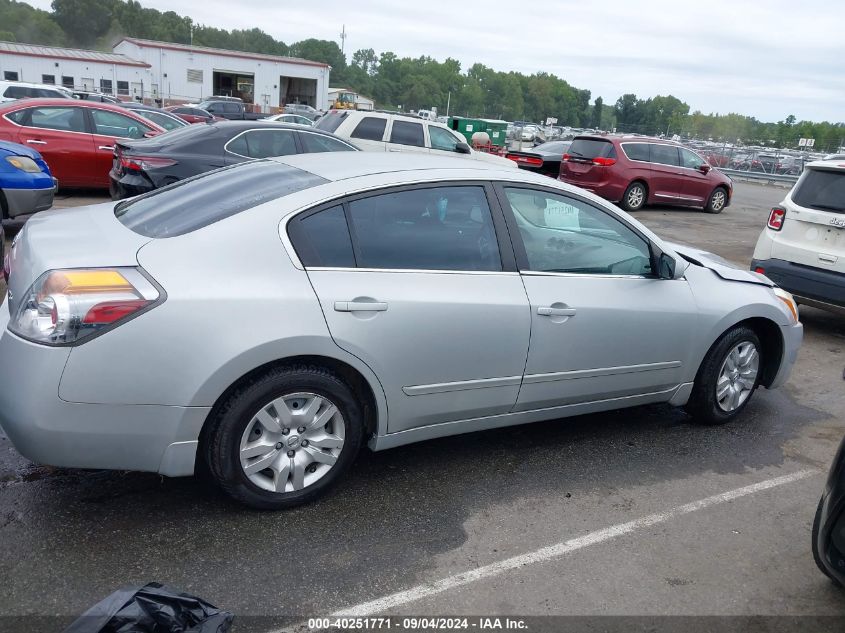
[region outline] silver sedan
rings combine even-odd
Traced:
[[[364,443],[377,450],[442,436],[653,403],[682,406],[702,424],[720,424],[739,416],[758,387],[776,388],[787,380],[803,335],[794,300],[763,276],[738,269],[710,254],[664,242],[632,217],[587,192],[535,174],[440,157],[367,153],[354,157],[318,154],[255,161],[215,171],[130,200],[36,215],[18,235],[9,255],[9,294],[0,315],[0,422],[17,449],[30,459],[55,466],[156,471],[167,476],[191,476],[202,464],[231,497],[257,508],[283,508],[315,498],[341,478]]]

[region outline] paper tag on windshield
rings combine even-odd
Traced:
[[[559,201],[547,199],[546,209],[544,211],[544,218],[546,226],[552,228],[580,229],[578,208],[570,204]]]

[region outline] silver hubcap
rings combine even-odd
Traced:
[[[317,394],[304,392],[286,395],[272,401],[258,411],[247,425],[240,442],[240,462],[244,472],[252,483],[265,490],[281,493],[301,490],[315,483],[329,472],[337,460],[343,448],[345,433],[343,418],[337,407],[328,399]]]
[[[640,186],[635,186],[628,192],[627,201],[628,206],[632,208],[637,208],[642,205],[644,198],[644,189]]]
[[[725,203],[725,194],[723,191],[719,191],[714,194],[711,203],[712,209],[717,210],[721,210]]]
[[[734,411],[742,405],[750,396],[754,387],[759,367],[759,355],[755,345],[747,341],[738,344],[730,351],[722,364],[716,386],[716,400],[719,407],[726,412]]]

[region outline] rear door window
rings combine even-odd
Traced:
[[[656,144],[650,144],[650,152],[651,162],[654,163],[672,166],[679,166],[679,155],[678,148],[675,146]]]
[[[306,132],[303,132],[299,134],[305,152],[312,153],[343,151],[356,151],[356,149],[341,140],[328,136]]]
[[[392,143],[420,147],[425,147],[424,134],[422,124],[403,121],[394,120],[392,127],[390,139],[391,144]]]
[[[364,140],[382,141],[387,121],[387,118],[373,117],[364,117],[358,124],[350,137],[357,138]]]
[[[82,132],[87,132],[85,120],[84,112],[81,108],[71,107],[39,107],[28,110],[28,121],[24,124],[32,127],[65,131]]]
[[[265,158],[297,154],[298,152],[295,139],[295,133],[291,130],[250,130],[229,142],[226,146],[226,150],[232,153],[249,158]]]
[[[501,271],[502,267],[491,214],[483,186],[440,186],[379,194],[352,201],[348,205],[349,217],[355,240],[357,265],[364,268],[445,270],[462,271]]]
[[[649,145],[645,143],[623,143],[622,148],[628,159],[636,161],[649,162]]]
[[[845,213],[845,171],[833,170],[807,169],[795,188],[791,195],[792,200],[801,207],[837,213]]]

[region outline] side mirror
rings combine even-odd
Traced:
[[[676,260],[666,253],[660,253],[657,262],[657,274],[660,279],[675,279],[677,264]]]
[[[471,150],[470,146],[464,142],[458,142],[455,147],[455,151],[460,154],[470,154]]]
[[[712,169],[711,165],[707,164],[708,163],[704,163],[698,166],[698,168],[701,173],[706,174]]]

